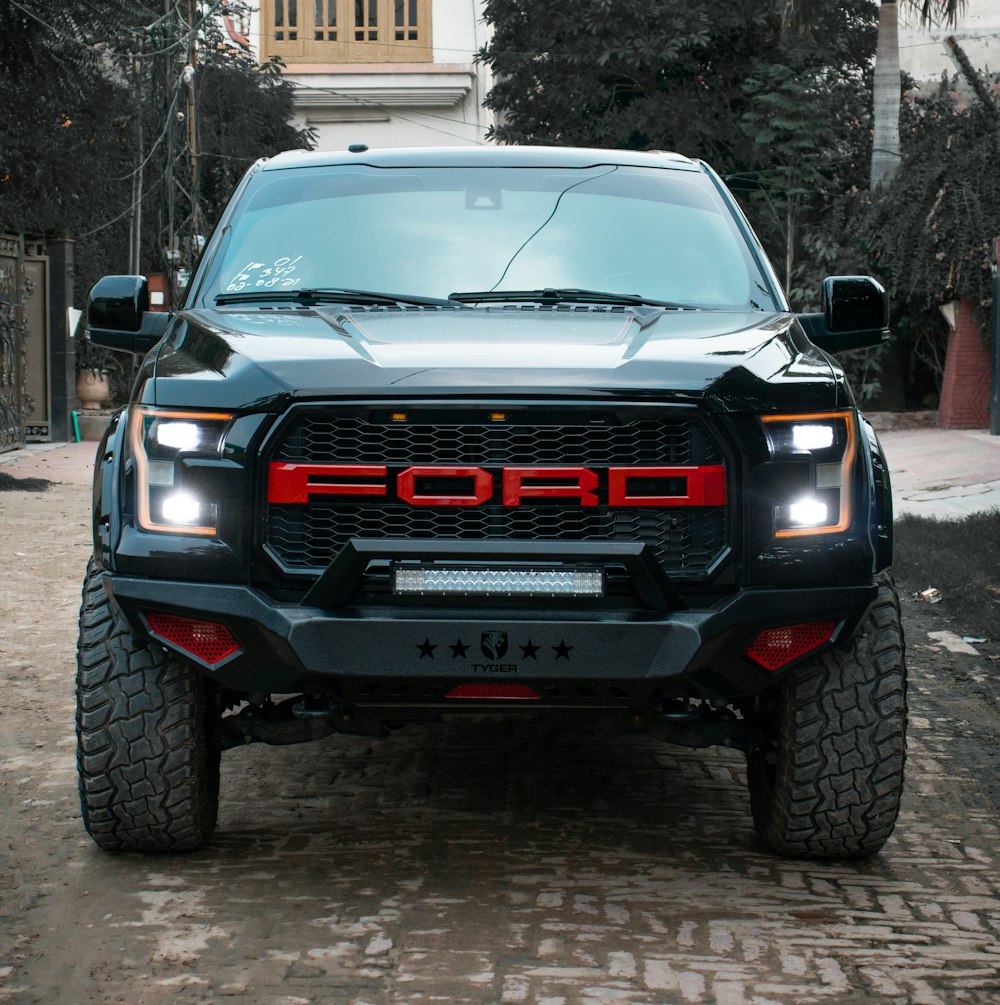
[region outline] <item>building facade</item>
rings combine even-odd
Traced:
[[[425,146],[459,144],[482,145],[493,117],[482,107],[489,86],[488,68],[474,63],[474,55],[486,39],[481,0],[263,0],[244,25],[227,24],[234,37],[243,36],[261,62],[277,55],[285,64],[284,77],[296,86],[296,123],[316,129],[318,150],[336,150],[357,142],[375,146]]]

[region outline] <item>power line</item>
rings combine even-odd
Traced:
[[[76,240],[81,240],[105,229],[117,223],[133,212],[141,203],[147,200],[152,193],[163,181],[162,177],[139,198],[131,202],[129,206],[119,214],[113,218],[90,230],[76,236]]]
[[[150,58],[167,53],[187,44],[191,35],[199,30],[218,9],[224,0],[217,0],[201,19],[183,36],[164,48],[150,51],[132,51],[124,52],[112,49],[103,42],[86,42],[76,36],[60,30],[36,14],[32,10],[16,0],[6,1],[45,28],[52,34],[63,41],[69,42],[89,51],[122,58]],[[169,16],[165,14],[150,25],[141,28],[124,27],[129,31],[137,35],[150,30]]]
[[[140,165],[128,173],[119,177],[112,179],[114,181],[124,181],[130,179],[143,170],[149,162],[153,154],[168,133],[176,107],[179,94],[179,89],[175,87],[174,95],[172,99],[161,131],[157,138],[151,146],[147,155]]]

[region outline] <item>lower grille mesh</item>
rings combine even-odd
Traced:
[[[705,571],[725,544],[725,513],[717,508],[696,513],[689,511],[586,510],[557,507],[512,510],[489,506],[443,510],[398,505],[341,507],[317,502],[309,506],[271,506],[268,513],[267,540],[274,553],[286,567],[297,570],[326,567],[351,537],[431,539],[435,538],[643,542],[651,545],[665,570],[694,576]]]

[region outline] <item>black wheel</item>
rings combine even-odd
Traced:
[[[791,672],[763,704],[772,745],[748,755],[748,779],[755,827],[763,840],[777,854],[809,858],[863,858],[879,852],[890,835],[897,819],[902,791],[905,754],[906,692],[905,654],[898,597],[890,576],[880,578],[878,594],[846,650],[835,650]]]
[[[101,848],[111,851],[187,851],[200,847],[213,832],[217,818],[220,754],[213,727],[218,717],[209,690],[209,682],[183,661],[135,635],[112,606],[101,585],[101,576],[91,561],[84,583],[79,628],[77,690],[77,757],[82,814],[86,830]]]

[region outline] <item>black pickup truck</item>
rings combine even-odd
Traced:
[[[879,444],[831,352],[874,345],[888,338],[886,293],[867,276],[826,279],[821,314],[795,315],[736,200],[708,165],[669,153],[514,147],[368,151],[285,154],[254,165],[237,188],[175,313],[150,313],[144,277],[108,276],[92,288],[87,310],[90,341],[145,356],[129,403],[111,422],[97,456],[93,503],[94,551],[83,588],[78,665],[78,758],[84,825],[105,850],[187,850],[203,844],[216,826],[221,751],[246,742],[293,743],[341,732],[374,734],[455,713],[598,720],[688,746],[725,745],[745,752],[753,818],[764,844],[778,853],[815,858],[864,857],[881,849],[897,819],[905,750],[905,672],[899,606],[891,577],[892,525],[889,477]]]

